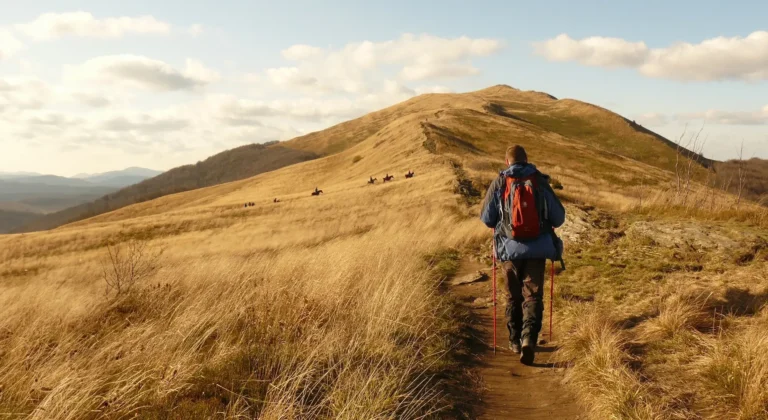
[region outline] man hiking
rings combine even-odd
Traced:
[[[516,145],[507,149],[505,162],[508,166],[489,187],[482,207],[481,220],[489,227],[494,229],[494,245],[497,259],[501,262],[507,281],[508,300],[506,310],[507,327],[509,331],[509,347],[514,353],[519,354],[522,363],[529,365],[533,363],[538,336],[542,326],[543,308],[543,288],[546,260],[562,260],[562,242],[554,233],[554,228],[560,227],[565,222],[565,210],[549,184],[549,177],[539,172],[533,164],[528,163],[527,154],[523,147]]]

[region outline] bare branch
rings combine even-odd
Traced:
[[[107,295],[112,295],[116,298],[129,291],[139,282],[154,273],[158,267],[158,260],[163,251],[150,248],[147,242],[133,239],[122,245],[114,245],[108,244],[106,248],[106,255],[102,264],[102,277],[105,283]]]

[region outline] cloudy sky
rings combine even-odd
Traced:
[[[738,142],[744,141],[747,156],[768,157],[768,2],[662,1],[627,2],[583,1],[516,2],[414,1],[211,1],[177,0],[87,1],[0,0],[0,171],[34,171],[61,175],[112,170],[134,165],[166,170],[245,143],[283,140],[346,120],[425,92],[463,92],[502,83],[522,89],[542,90],[560,98],[571,97],[604,106],[670,137],[678,137],[686,125],[698,128],[706,121],[706,155],[720,160],[735,157]]]

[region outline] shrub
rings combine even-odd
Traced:
[[[354,164],[358,162],[363,159],[363,157],[359,155],[357,155],[353,157],[352,162]]]
[[[149,246],[147,241],[132,239],[125,243],[117,245],[107,244],[105,251],[106,255],[102,261],[102,278],[105,284],[105,292],[107,296],[111,295],[116,298],[130,291],[137,283],[153,274],[158,269],[158,261],[162,251]]]

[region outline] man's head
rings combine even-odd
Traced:
[[[527,163],[528,161],[527,153],[523,147],[519,145],[514,145],[507,148],[506,153],[506,161],[507,165],[518,163]]]

